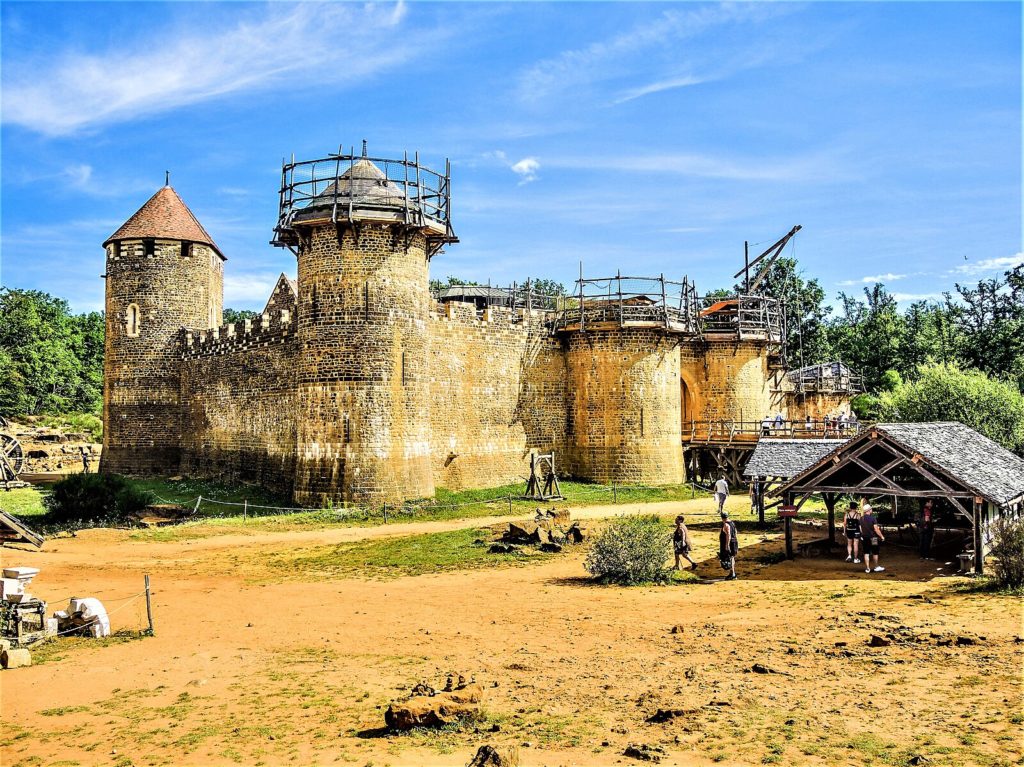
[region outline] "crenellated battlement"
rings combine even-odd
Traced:
[[[453,301],[446,302],[434,302],[430,312],[430,319],[445,322],[463,324],[469,327],[476,326],[498,327],[503,326],[516,326],[534,329],[547,328],[552,318],[552,313],[538,309],[516,308],[501,306],[488,306],[481,308],[472,303]]]
[[[298,322],[294,311],[287,309],[275,311],[266,311],[262,315],[236,323],[230,323],[207,330],[182,330],[179,340],[182,358],[186,359],[225,354],[254,349],[284,342],[295,337]]]

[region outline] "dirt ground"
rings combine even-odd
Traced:
[[[464,765],[482,743],[516,746],[523,765],[640,764],[622,753],[629,743],[658,747],[661,764],[1010,765],[1022,762],[1022,603],[1020,598],[970,590],[970,581],[894,545],[882,553],[887,572],[871,575],[833,555],[766,564],[781,547],[778,535],[741,535],[739,581],[722,582],[714,530],[695,530],[699,582],[629,589],[591,585],[586,579],[580,550],[536,563],[380,580],[268,568],[268,559],[326,544],[480,526],[499,520],[473,519],[381,527],[221,536],[169,542],[136,541],[128,531],[98,530],[47,542],[41,553],[3,549],[1,563],[42,568],[31,590],[58,610],[71,595],[105,598],[115,629],[141,627],[145,601],[122,599],[140,592],[144,572],[153,578],[156,637],[99,646],[81,639],[29,669],[0,672],[0,765]],[[474,676],[486,689],[484,721],[448,731],[394,735],[383,730],[383,710],[419,680],[441,685],[450,672]],[[708,500],[645,506],[659,514],[707,510]],[[597,518],[639,509],[607,506],[573,511],[574,517]],[[646,722],[659,708],[679,711],[665,723]],[[892,635],[888,647],[869,647],[871,635]],[[752,672],[756,663],[775,673]]]

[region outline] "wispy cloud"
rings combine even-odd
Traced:
[[[937,300],[943,297],[943,294],[939,293],[920,293],[918,294],[897,292],[892,294],[893,298],[899,302],[910,302],[932,300]]]
[[[253,273],[230,273],[226,271],[224,277],[224,296],[225,306],[240,304],[264,302],[268,299],[280,273],[267,272]]]
[[[122,39],[101,53],[73,53],[5,65],[3,122],[18,125],[48,135],[64,135],[161,112],[242,92],[251,92],[302,80],[302,73],[315,73],[318,86],[357,82],[414,57],[419,49],[415,36],[402,36],[401,44],[395,44],[395,31],[405,16],[405,5],[303,3],[295,5],[271,4],[229,28],[179,32],[161,30],[159,37],[139,38],[126,44]]]
[[[909,275],[905,274],[886,273],[877,275],[867,276],[854,280],[850,279],[841,281],[837,285],[844,286],[852,286],[860,284],[864,284],[885,283],[904,279]]]
[[[545,59],[527,68],[519,78],[516,90],[517,97],[524,103],[536,102],[595,83],[639,75],[649,79],[655,62],[651,57],[654,53],[663,57],[662,68],[673,69],[654,81],[627,89],[615,101],[619,103],[664,90],[689,86],[710,78],[680,71],[680,43],[713,28],[732,23],[757,22],[792,12],[792,8],[779,4],[757,3],[705,6],[683,10],[669,10],[608,39],[597,40],[583,47],[564,51],[556,56]]]
[[[990,258],[975,262],[970,262],[960,265],[953,269],[951,273],[967,275],[978,275],[1011,270],[1017,266],[1024,263],[1024,252],[1020,252],[1011,256]]]

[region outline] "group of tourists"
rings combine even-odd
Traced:
[[[715,484],[715,496],[722,522],[722,526],[719,533],[719,558],[722,568],[728,572],[727,580],[736,580],[735,562],[738,551],[738,532],[735,522],[730,519],[728,513],[723,509],[729,494],[729,486],[723,475]],[[675,528],[673,534],[673,550],[675,558],[674,569],[681,570],[681,558],[690,563],[690,570],[697,570],[697,565],[690,556],[691,546],[684,517],[680,515],[675,518]]]
[[[844,517],[843,523],[847,544],[847,562],[858,564],[863,561],[866,573],[882,572],[886,569],[879,564],[880,547],[885,538],[871,505],[866,503],[859,507],[856,501],[851,501]],[[919,555],[922,560],[931,559],[931,547],[934,534],[935,518],[933,501],[929,499],[925,502],[916,519],[918,533]],[[874,557],[875,567],[871,567],[871,557]]]

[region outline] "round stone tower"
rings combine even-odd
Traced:
[[[274,243],[293,249],[298,261],[298,337],[302,348],[296,373],[298,407],[295,500],[304,505],[350,502],[371,505],[434,494],[430,455],[430,405],[428,387],[429,260],[444,244],[458,241],[450,227],[449,173],[436,173],[408,158],[390,160],[367,157],[364,143],[363,156],[343,155],[284,165],[280,216]]]
[[[603,483],[646,484],[676,484],[685,479],[681,441],[680,344],[699,333],[695,288],[687,281],[678,283],[659,278],[615,277],[579,281],[571,306],[560,315],[558,330],[565,338],[569,402],[568,442],[572,475]]]
[[[178,472],[180,454],[180,329],[207,329],[221,325],[223,301],[223,254],[173,188],[167,185],[155,193],[128,221],[106,240],[106,315],[104,372],[104,445],[100,470],[109,473],[140,474]]]

